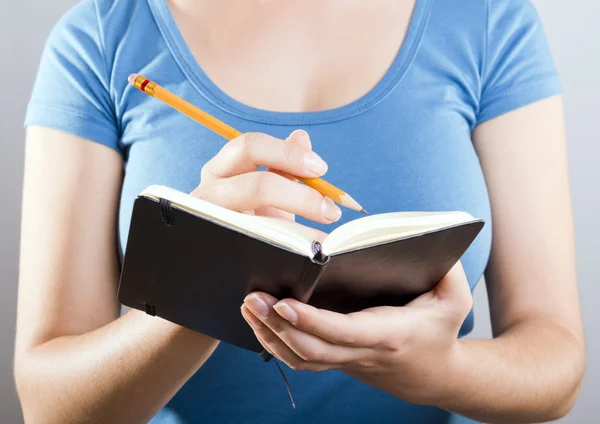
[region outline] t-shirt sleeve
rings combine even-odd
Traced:
[[[109,67],[105,59],[101,33],[98,23],[96,6],[94,0],[85,0],[69,11],[53,28],[46,42],[26,114],[25,127],[36,125],[59,130],[82,137],[107,146],[122,154],[119,144],[119,132],[110,91]]]
[[[488,11],[487,38],[483,65],[482,88],[477,119],[478,124],[536,101],[561,93],[561,83],[548,44],[543,27],[536,9],[530,0],[488,0]]]

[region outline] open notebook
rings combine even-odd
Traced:
[[[334,230],[321,242],[323,254],[328,256],[407,237],[413,235],[439,230],[448,227],[478,221],[466,212],[397,212],[393,213],[378,214],[360,218],[340,226]],[[239,213],[164,186],[150,186],[140,195],[158,200],[163,199],[170,201],[174,206],[250,235],[262,239],[307,256],[313,255],[314,232],[308,228],[288,221]]]
[[[433,287],[461,257],[483,227],[483,221],[463,212],[399,212],[367,216],[341,225],[323,239],[316,240],[316,231],[293,222],[235,212],[165,186],[149,186],[135,201],[119,287],[119,301],[126,305],[166,319],[229,343],[258,352],[262,349],[238,311],[245,296],[252,291],[264,291],[278,298],[292,297],[319,307],[344,313],[380,305],[402,305]]]

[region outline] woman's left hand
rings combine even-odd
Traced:
[[[459,262],[438,284],[433,290],[419,297],[403,307],[377,307],[349,314],[341,314],[316,308],[292,299],[278,300],[268,294],[257,292],[248,295],[242,307],[242,314],[266,350],[295,370],[323,371],[333,369],[342,371],[370,385],[413,403],[431,404],[431,400],[444,394],[444,387],[454,379],[453,366],[458,363],[460,344],[457,337],[460,328],[472,306],[472,296],[462,267]]]

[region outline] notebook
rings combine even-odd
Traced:
[[[239,311],[244,297],[253,290],[266,292],[279,299],[291,297],[318,307],[341,313],[347,313],[381,305],[399,306],[432,289],[460,258],[482,229],[484,222],[465,212],[402,212],[371,215],[343,224],[324,237],[316,236],[317,232],[294,222],[234,212],[166,186],[150,186],[135,199],[117,298],[124,305],[162,318],[236,346],[257,352],[263,350]]]

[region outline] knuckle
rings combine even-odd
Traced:
[[[400,344],[397,338],[396,338],[388,340],[384,340],[379,343],[379,349],[389,352],[393,353],[397,353],[400,349]]]
[[[357,362],[357,364],[358,366],[363,369],[372,369],[376,367],[376,361],[372,359],[362,359]]]
[[[473,302],[468,300],[464,300],[466,301],[462,301],[460,305],[457,309],[456,318],[456,324],[461,326],[463,322],[469,314],[472,309],[473,305]]]
[[[409,343],[409,338],[406,331],[399,331],[399,332],[383,338],[378,345],[378,349],[391,353],[398,354],[402,354],[406,349],[406,347]]]
[[[286,163],[296,163],[296,165],[299,161],[299,156],[297,152],[297,147],[292,143],[286,143],[284,149],[284,153],[283,151],[284,158],[283,158]]]
[[[206,198],[206,184],[202,184],[201,182],[192,192],[191,195],[197,198],[204,199]]]
[[[272,184],[272,174],[265,172],[255,172],[252,177],[250,181],[251,188],[250,186],[249,192],[262,204],[266,204],[269,200],[270,184]]]
[[[330,362],[330,356],[327,352],[320,350],[315,351],[311,356],[311,361],[315,362],[319,362],[323,363]]]
[[[310,371],[316,373],[320,373],[329,370],[336,370],[336,366],[332,364],[325,365],[313,363],[308,365],[307,366],[305,370]]]
[[[473,307],[473,297],[469,292],[457,297],[453,304],[454,314],[458,320],[462,322],[469,313]]]
[[[295,349],[295,352],[302,360],[307,361],[311,361],[311,352],[305,348],[301,347]]]
[[[357,344],[355,335],[348,334],[342,334],[340,337],[340,344],[349,347],[353,347]]]
[[[237,146],[241,155],[248,158],[254,158],[257,147],[258,141],[260,137],[260,133],[253,132],[249,132],[244,134],[239,138],[239,142]]]
[[[341,329],[341,327],[338,331],[336,343],[344,346],[353,347],[358,344],[357,335],[356,330]],[[358,328],[359,324],[355,321],[359,320],[358,317],[352,314],[348,314],[346,318],[350,320],[350,325],[347,327],[354,329]]]
[[[299,360],[295,360],[297,361],[289,361],[287,364],[291,369],[295,371],[299,371],[304,370],[306,366],[306,362]]]
[[[470,294],[466,295],[465,296],[462,303],[464,309],[462,310],[469,314],[470,311],[473,307],[474,303],[473,296],[469,293]]]
[[[323,199],[323,195],[311,188],[306,186],[300,185],[296,185],[303,190],[303,192],[300,199],[303,205],[304,205],[316,215],[321,215],[321,210]]]
[[[212,175],[211,165],[210,167],[211,162],[210,161],[205,163],[205,165],[201,168],[200,177],[200,182],[208,180]]]
[[[326,362],[329,356],[322,350],[318,349],[300,348],[297,353],[299,357],[308,362]]]
[[[284,332],[285,330],[285,328],[282,322],[278,320],[275,320],[274,322],[269,325],[270,329],[276,334],[280,334]]]

